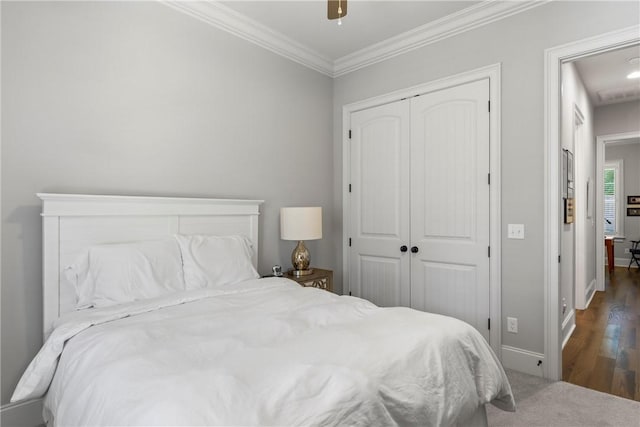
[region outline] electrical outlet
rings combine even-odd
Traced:
[[[625,248],[624,251],[625,254],[630,254],[630,248]]]
[[[511,317],[507,317],[507,328],[508,332],[514,333],[518,333],[518,319],[516,318]]]

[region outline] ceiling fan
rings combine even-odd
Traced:
[[[341,25],[342,21],[342,17],[346,16],[347,12],[347,0],[328,0],[328,19],[331,20],[338,19],[338,25]]]

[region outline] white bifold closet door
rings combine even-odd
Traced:
[[[461,319],[475,326],[489,341],[488,320],[490,316],[489,262],[490,224],[489,207],[489,114],[488,110],[489,86],[488,79],[432,93],[411,100],[411,244],[420,250],[411,257],[411,308],[447,315]]]
[[[410,219],[408,213],[410,208],[409,191],[410,123],[408,119],[410,111],[410,101],[400,101],[353,113],[351,117],[352,138],[351,143],[351,219],[350,230],[354,230],[351,237],[350,278],[352,294],[369,300],[380,306],[410,306],[410,258],[399,249],[410,241]]]
[[[490,315],[489,262],[489,114],[488,110],[489,80],[481,80],[358,112],[351,114],[351,189],[350,198],[352,243],[349,259],[350,286],[352,293],[382,306],[400,305],[459,318],[475,326],[489,341],[488,320]]]

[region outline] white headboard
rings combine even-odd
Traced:
[[[45,339],[50,333],[54,322],[63,314],[75,310],[75,291],[72,284],[67,281],[63,273],[64,268],[74,262],[78,255],[91,245],[109,243],[154,240],[178,234],[201,234],[220,235],[243,234],[252,240],[254,251],[253,263],[257,268],[258,242],[258,220],[260,200],[244,200],[160,197],[112,196],[98,195],[48,194],[36,194],[43,202],[43,318]]]

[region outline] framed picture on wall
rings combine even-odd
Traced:
[[[568,151],[564,149],[562,151],[561,167],[562,169],[561,173],[562,181],[562,198],[565,199],[568,197],[567,165],[568,161]]]
[[[640,216],[640,207],[628,207],[627,210],[627,216]]]
[[[640,196],[627,196],[627,204],[630,205],[640,205]]]
[[[574,199],[572,198],[568,198],[564,199],[564,220],[565,224],[572,224],[574,221]]]
[[[574,187],[574,163],[573,156],[572,152],[571,152],[567,150],[567,183],[568,189],[573,189]]]

